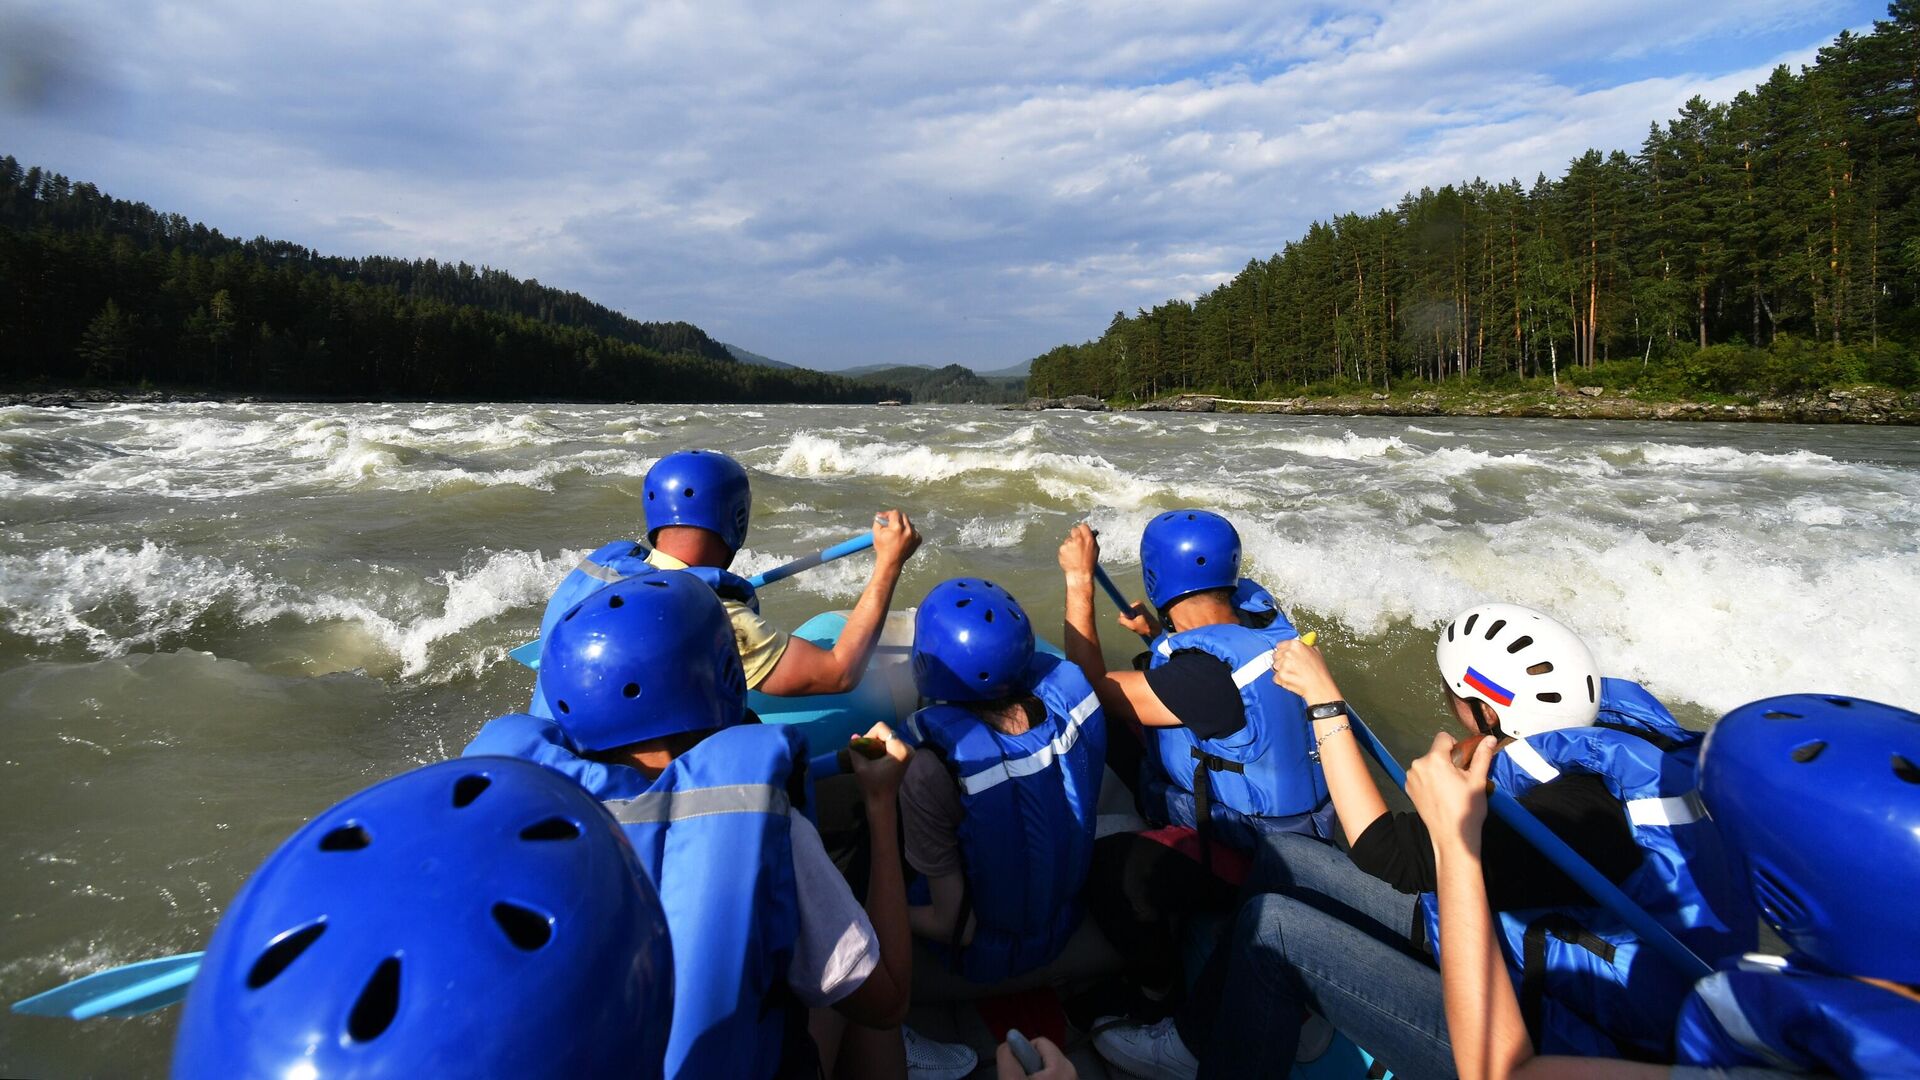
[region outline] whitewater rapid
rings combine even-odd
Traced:
[[[1061,615],[1055,546],[1075,521],[1092,521],[1122,587],[1138,592],[1137,538],[1154,512],[1187,504],[1217,507],[1240,524],[1251,574],[1320,634],[1346,685],[1399,752],[1416,749],[1438,724],[1430,632],[1461,606],[1498,598],[1544,608],[1581,630],[1607,673],[1642,680],[1696,724],[1761,694],[1820,689],[1920,705],[1920,442],[1909,429],[999,412],[974,407],[385,405],[200,404],[0,409],[0,704],[7,726],[0,818],[14,919],[0,954],[0,992],[12,998],[78,971],[200,945],[243,875],[302,819],[373,778],[457,751],[484,718],[523,704],[530,680],[504,653],[532,634],[547,592],[587,549],[639,532],[640,478],[659,454],[687,445],[728,449],[752,471],[756,496],[752,534],[734,569],[752,573],[849,536],[883,506],[908,509],[927,540],[900,588],[904,606],[946,575],[986,572],[1013,590],[1044,627]],[[163,1073],[168,1018],[80,1031],[0,1019],[0,1073]],[[765,611],[788,626],[857,596],[869,564],[856,557],[767,590]],[[1108,658],[1122,664],[1131,650],[1113,633]]]

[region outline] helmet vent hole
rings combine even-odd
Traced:
[[[1597,702],[1597,697],[1593,675],[1589,674],[1585,680],[1590,703]]]
[[[965,608],[972,602],[970,598],[964,598],[955,602],[955,608]]]
[[[1495,621],[1489,625],[1484,635],[1485,639],[1490,641],[1494,639],[1507,624],[1505,619]],[[1510,648],[1510,652],[1515,651]]]
[[[690,487],[684,488],[682,493],[684,497],[691,498],[693,497],[695,493],[694,488]]]
[[[1016,610],[1009,610],[1010,617],[1017,621],[1022,621],[1022,616],[1020,612]]]
[[[1535,695],[1539,701],[1551,704],[1556,704],[1562,702],[1562,695],[1556,692],[1543,692]]]
[[[640,694],[640,686],[636,683],[626,683],[622,689],[622,693],[625,698],[632,699],[637,698]]]
[[[1896,776],[1906,783],[1920,785],[1920,768],[1911,760],[1899,754],[1892,754],[1891,759],[1892,769]]]
[[[555,704],[562,714],[570,715],[570,706],[563,700],[557,700]]]
[[[1527,674],[1532,675],[1542,675],[1551,673],[1555,668],[1551,661],[1542,661],[1529,666],[1526,670]]]
[[[1824,741],[1815,740],[1792,749],[1791,756],[1795,762],[1803,764],[1812,762],[1825,750],[1828,744]]]
[[[608,603],[609,608],[621,608],[624,604],[624,599],[618,595],[609,596]]]
[[[397,1014],[399,1003],[401,964],[398,956],[382,960],[363,988],[350,1013],[348,1020],[348,1036],[355,1042],[370,1042],[385,1032]]]
[[[246,982],[249,989],[257,990],[269,984],[323,934],[326,928],[325,921],[317,921],[306,926],[282,935],[265,949],[249,971]]]
[[[965,580],[955,581],[956,588],[968,588],[971,584]]]
[[[530,908],[503,900],[494,904],[491,909],[492,916],[512,944],[523,951],[536,951],[549,943],[553,935],[552,918]]]
[[[991,677],[990,673],[986,671],[980,671],[977,676],[980,681],[985,682],[990,681]]]
[[[1765,919],[1781,931],[1792,931],[1805,925],[1808,918],[1806,909],[1795,893],[1766,871],[1756,869],[1752,876],[1754,896]]]
[[[1514,640],[1508,647],[1506,651],[1510,654],[1515,654],[1523,650],[1533,644],[1534,640],[1531,636],[1524,635]],[[1551,665],[1548,665],[1548,670],[1551,670]]]
[[[1204,566],[1207,562],[1205,555],[1196,556],[1196,565]]]
[[[1469,615],[1466,620],[1462,629],[1462,633],[1468,635],[1472,633],[1478,618],[1478,613],[1476,612]]]
[[[1851,708],[1854,703],[1851,699],[1839,697],[1827,697],[1825,699],[1828,703],[1838,707],[1847,708]]]
[[[670,587],[667,581],[660,580],[645,580],[641,583],[649,587],[664,588]]]
[[[371,839],[370,833],[363,826],[356,823],[333,829],[324,835],[319,842],[319,849],[323,851],[351,851],[364,849],[370,845]]]
[[[984,611],[983,616],[983,620],[987,623],[991,624],[994,620],[994,610],[990,608]]]
[[[581,835],[581,829],[578,824],[564,817],[550,817],[522,829],[519,834],[519,839],[527,841],[546,841],[578,839]]]
[[[984,581],[983,584],[986,588],[992,589],[996,587],[991,581]]]
[[[1796,720],[1804,718],[1799,714],[1777,710],[1769,710],[1763,714],[1763,718],[1775,720],[1791,719]]]
[[[1454,640],[1455,632],[1455,624],[1450,622],[1446,629],[1446,635],[1448,640],[1450,641]]]
[[[563,616],[563,621],[569,621],[575,617],[581,610],[579,606],[577,606],[567,611]]]
[[[1187,520],[1196,520],[1196,515],[1192,513],[1189,513],[1185,516]]]
[[[491,784],[490,778],[484,775],[470,774],[459,779],[454,785],[452,803],[455,808],[463,808],[474,802]]]

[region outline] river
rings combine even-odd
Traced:
[[[206,404],[0,409],[0,844],[6,864],[0,995],[9,1001],[107,965],[202,947],[223,906],[259,859],[316,810],[386,774],[457,752],[484,719],[524,703],[531,679],[504,654],[532,634],[548,590],[587,549],[640,531],[641,476],[662,452],[691,445],[728,449],[751,469],[756,496],[752,534],[734,569],[759,571],[859,530],[881,506],[908,509],[927,541],[902,580],[901,606],[946,576],[978,572],[1010,587],[1042,626],[1058,626],[1062,603],[1054,548],[1073,522],[1093,521],[1118,579],[1137,593],[1137,539],[1152,512],[1190,504],[1219,508],[1240,523],[1252,574],[1270,586],[1303,628],[1316,628],[1349,693],[1401,756],[1417,752],[1441,720],[1430,633],[1456,608],[1495,597],[1542,607],[1582,630],[1608,673],[1643,680],[1696,726],[1728,707],[1773,691],[1842,691],[1914,706],[1920,693],[1920,442],[1911,428],[1002,412],[975,407]],[[163,1074],[174,1020],[169,1013],[83,1025],[0,1015],[0,1075]],[[786,626],[855,598],[871,560],[859,556],[768,588],[763,608]],[[1130,642],[1110,631],[1108,658],[1124,663]]]

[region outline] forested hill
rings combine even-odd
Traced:
[[[910,365],[885,366],[858,370],[857,378],[877,387],[899,388],[905,392],[892,395],[902,400],[917,403],[1001,403],[1025,400],[1025,379],[1017,376],[984,376],[960,365],[952,364],[938,368]]]
[[[483,267],[389,258],[338,258],[266,237],[243,242],[185,218],[108,196],[89,184],[21,165],[11,157],[0,158],[0,386],[140,383],[274,394],[382,398],[740,401],[873,401],[894,389],[799,369],[777,369],[740,363],[700,328],[684,322],[639,322],[578,295]]]
[[[1195,301],[1175,300],[1133,314],[1117,313],[1099,339],[1056,348],[1033,361],[1032,392],[1140,399],[1192,388],[1252,398],[1404,387],[1408,382],[1514,387],[1555,377],[1677,395],[1767,395],[1863,381],[1920,386],[1920,0],[1899,0],[1867,36],[1843,33],[1797,74],[1782,66],[1761,86],[1722,105],[1695,99],[1663,127],[1655,122],[1637,153],[1587,151],[1557,180],[1464,183],[1407,195],[1393,209],[1324,222]]]

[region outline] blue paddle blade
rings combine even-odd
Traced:
[[[513,660],[532,670],[538,670],[540,663],[540,659],[542,640],[537,638],[509,651],[508,656]]]
[[[62,1017],[80,1021],[101,1016],[135,1016],[174,1004],[185,998],[205,953],[193,952],[139,962],[102,971],[15,1003],[10,1010],[17,1014]]]

